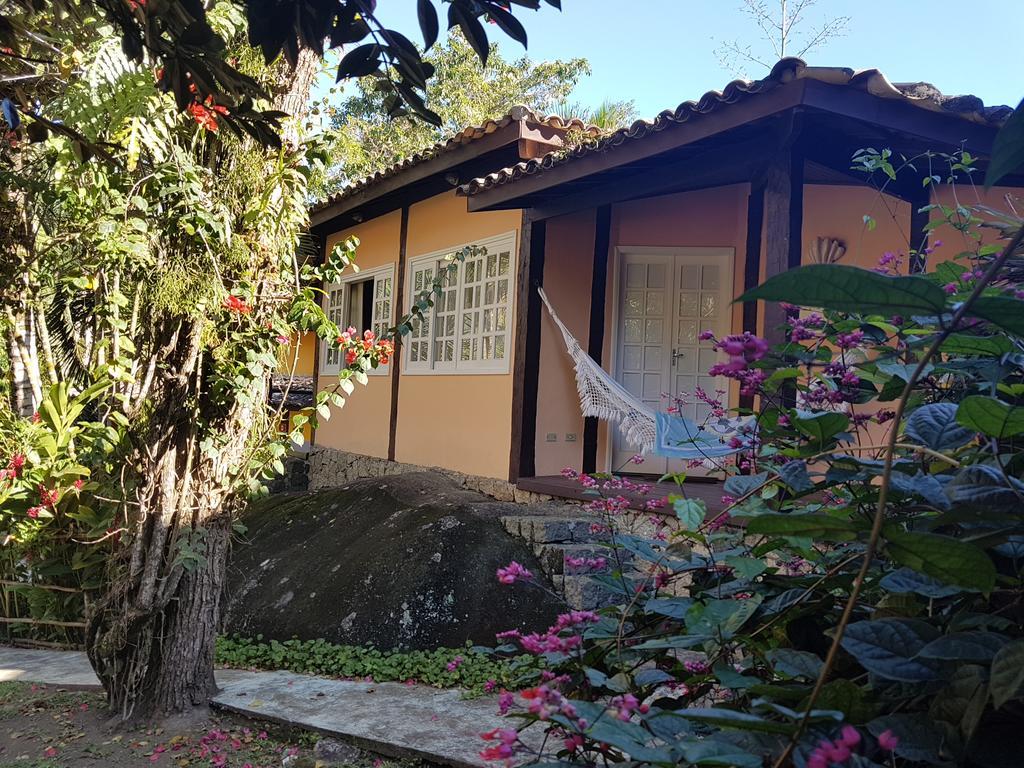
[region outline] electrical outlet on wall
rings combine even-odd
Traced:
[[[577,433],[565,433],[565,442],[577,442]]]
[[[549,442],[557,442],[558,437],[556,433],[547,433],[546,436],[546,441]]]

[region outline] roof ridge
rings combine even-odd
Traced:
[[[469,125],[423,149],[405,157],[386,167],[346,184],[342,189],[311,207],[313,212],[323,210],[360,191],[378,182],[396,175],[414,166],[495,132],[514,122],[527,122],[540,124],[561,131],[580,131],[592,137],[600,135],[602,129],[577,118],[565,119],[555,114],[544,115],[523,104],[515,104],[500,117],[488,119],[477,125]]]
[[[535,174],[593,153],[609,151],[625,143],[636,140],[716,110],[721,107],[799,79],[814,80],[829,84],[861,89],[876,97],[903,100],[918,107],[952,115],[981,124],[998,125],[1007,119],[1013,108],[1005,106],[986,107],[979,97],[967,95],[954,96],[944,94],[930,83],[894,84],[878,69],[855,70],[847,67],[810,66],[800,58],[790,57],[779,60],[765,77],[758,80],[736,79],[728,83],[721,91],[709,90],[696,101],[684,101],[675,108],[664,110],[650,120],[642,119],[590,142],[584,142],[571,148],[554,150],[538,158],[529,159],[473,179],[457,188],[458,194],[467,196]]]

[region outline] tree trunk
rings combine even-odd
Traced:
[[[126,505],[130,531],[117,561],[112,564],[106,593],[93,603],[89,612],[86,643],[88,656],[107,693],[111,707],[123,721],[136,721],[184,712],[195,706],[206,706],[215,688],[213,672],[214,648],[227,565],[233,513],[237,511],[236,479],[233,474],[243,463],[269,378],[251,381],[251,392],[238,394],[228,413],[217,416],[201,412],[206,395],[201,354],[202,324],[180,318],[163,321],[152,337],[165,345],[152,353],[158,364],[146,397],[152,433],[129,465],[136,467],[136,498]],[[290,146],[296,142],[319,59],[304,51],[294,72],[282,71],[276,102],[292,113],[284,138]],[[199,448],[199,422],[224,437],[213,457]]]

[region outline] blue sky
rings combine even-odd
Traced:
[[[530,35],[528,55],[535,59],[586,57],[594,72],[578,86],[573,99],[595,105],[605,99],[634,100],[640,116],[648,117],[711,89],[721,89],[733,76],[720,65],[714,51],[724,39],[763,48],[752,22],[739,11],[740,0],[562,0],[562,13],[546,6],[537,13],[517,9]],[[829,16],[851,16],[848,32],[807,57],[811,64],[880,69],[894,82],[927,80],[947,94],[973,93],[989,104],[1016,104],[1024,95],[1024,52],[1019,30],[1024,29],[1024,1],[1012,0],[819,0],[809,21],[814,24]],[[385,0],[378,5],[381,21],[419,40],[414,0]],[[519,44],[505,38],[493,26],[487,29],[495,31],[507,57],[519,54]],[[764,71],[752,65],[749,74],[760,77]]]

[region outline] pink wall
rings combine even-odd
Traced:
[[[541,322],[540,374],[537,414],[536,466],[538,475],[554,474],[568,466],[579,468],[582,462],[583,421],[576,388],[572,361],[568,354],[561,334],[545,310]],[[589,338],[590,298],[594,256],[595,212],[591,210],[552,219],[547,222],[544,279],[545,290],[562,321],[585,349]],[[557,439],[554,443],[547,440],[548,433],[554,433]],[[575,442],[566,441],[566,435],[576,435]]]
[[[606,300],[606,324],[603,357],[605,369],[611,369],[615,354],[612,344],[618,273],[615,251],[616,247],[733,247],[736,254],[734,295],[738,295],[742,286],[742,266],[745,256],[747,185],[743,184],[621,203],[611,208],[611,259]],[[538,408],[536,470],[538,475],[555,474],[565,466],[579,467],[582,459],[582,421],[572,368],[556,330],[548,319],[542,328],[541,365]],[[590,285],[592,274],[594,217],[592,212],[551,220],[548,224],[544,288],[569,328],[584,346],[588,338]],[[600,423],[597,469],[606,469],[610,439],[608,424]],[[564,443],[565,432],[576,432],[577,444]],[[738,305],[734,310],[734,327],[741,323],[742,310]],[[547,443],[546,436],[550,431],[559,435],[557,443]]]

